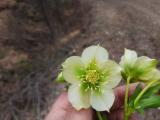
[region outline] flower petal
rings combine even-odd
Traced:
[[[83,75],[84,69],[83,64],[80,57],[76,56],[71,56],[73,57],[70,57],[67,59],[66,60],[63,64],[63,72],[62,70],[63,74],[63,75],[66,81],[70,83],[76,83],[80,82],[80,78],[79,77],[82,73]]]
[[[135,65],[137,67],[142,69],[147,68],[151,69],[149,68],[155,68],[158,62],[157,61],[157,60],[149,58],[150,57],[143,56],[141,57],[139,57],[136,62]]]
[[[148,58],[149,57],[141,56],[143,57],[139,57],[136,62],[134,66],[135,67],[134,72],[134,76],[140,77],[138,78],[142,80],[147,80],[152,78],[154,75],[155,72],[156,74],[156,69],[155,69],[157,65],[158,61],[157,63],[157,60]]]
[[[103,72],[105,77],[104,78],[104,82],[108,88],[113,88],[117,86],[120,82],[122,78],[121,75],[121,68],[116,62],[109,60],[108,61],[101,65],[101,67],[100,67]]]
[[[89,92],[86,92],[82,91],[80,85],[76,84],[74,84],[70,86],[68,92],[68,96],[69,100],[73,107],[77,110],[79,110],[83,108],[89,108],[90,107],[90,103],[89,96],[90,98]]]
[[[137,59],[137,53],[135,51],[127,49],[125,49],[125,53],[124,54],[121,58],[120,64],[125,70],[126,67],[133,66]]]
[[[156,71],[152,79],[155,80],[160,80],[160,72],[157,68]]]
[[[87,65],[95,59],[98,65],[99,64],[100,64],[108,60],[108,53],[106,49],[100,46],[91,46],[87,48],[83,51],[82,56],[82,61],[83,61],[85,65]]]
[[[111,89],[103,89],[105,90],[101,93],[98,93],[93,91],[91,94],[91,104],[93,108],[97,111],[106,111],[107,109],[108,113],[113,104],[115,99],[114,91]]]
[[[139,79],[142,80],[150,80],[159,79],[160,77],[157,77],[160,75],[157,74],[157,70],[155,69],[152,70],[147,72],[139,76]]]

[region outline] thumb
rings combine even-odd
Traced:
[[[78,111],[72,107],[72,106],[68,100],[68,96],[67,93],[62,93],[58,98],[55,103],[52,107],[49,113],[45,119],[46,120],[92,120],[92,110],[90,109],[83,109],[79,111]]]

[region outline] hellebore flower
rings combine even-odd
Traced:
[[[73,56],[68,58],[63,64],[63,68],[62,73],[65,80],[71,84],[69,87],[68,92],[68,97],[70,102],[75,109],[79,110],[83,108],[87,108],[91,107],[98,111],[105,111],[105,110],[109,111],[115,99],[113,88],[117,86],[119,83],[121,79],[121,69],[119,65],[113,61],[109,60],[108,59],[108,52],[103,47],[97,46],[90,46],[84,50],[81,56],[82,57],[77,56]]]
[[[146,82],[149,80],[153,79],[157,79],[158,78],[159,80],[159,77],[157,77],[157,74],[159,74],[159,72],[156,68],[158,62],[156,61],[158,60],[152,59],[150,58],[145,56],[137,57],[137,53],[135,51],[127,49],[125,49],[125,53],[124,54],[121,58],[120,64],[122,68],[122,75],[126,81],[126,78],[130,77],[131,78],[131,82],[141,81]]]

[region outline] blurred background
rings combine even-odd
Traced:
[[[45,115],[47,114],[56,97],[65,87],[54,82],[54,81],[60,69],[60,64],[68,57],[74,55],[80,55],[83,49],[88,46],[95,44],[99,44],[108,49],[111,59],[115,59],[118,63],[122,54],[123,54],[124,48],[128,48],[136,50],[141,55],[145,55],[160,60],[160,0],[81,0],[0,0],[0,120],[43,120]],[[148,110],[145,115],[139,118],[139,120],[160,120],[160,110]]]

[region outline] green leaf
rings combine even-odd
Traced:
[[[158,93],[160,89],[160,83],[157,84],[149,88],[143,96],[142,98],[146,98]]]
[[[60,72],[57,77],[56,82],[60,83],[64,83],[65,81],[65,80],[63,76],[62,72]]]
[[[156,108],[160,107],[160,96],[154,96],[156,95],[152,96],[152,97],[140,100],[139,105],[139,107],[146,109],[147,108]]]
[[[129,106],[133,108],[134,108],[134,102],[139,93],[142,91],[142,87],[141,84],[138,84],[136,87],[136,88],[134,92],[130,98],[129,99]]]
[[[142,87],[141,84],[138,84],[132,96],[130,97],[129,102],[128,110],[132,111],[131,112],[131,114],[135,111],[136,111],[142,114],[142,115],[144,114],[144,110],[150,108],[156,108],[160,107],[160,96],[158,96],[158,92],[160,91],[160,82],[159,82],[155,84],[150,87],[143,95],[139,100],[139,101],[135,106],[134,102],[137,97],[141,92],[142,91]]]
[[[134,92],[130,98],[132,101],[132,99],[135,100],[135,99],[142,90],[142,85],[140,84],[139,83],[136,87],[135,91]]]

